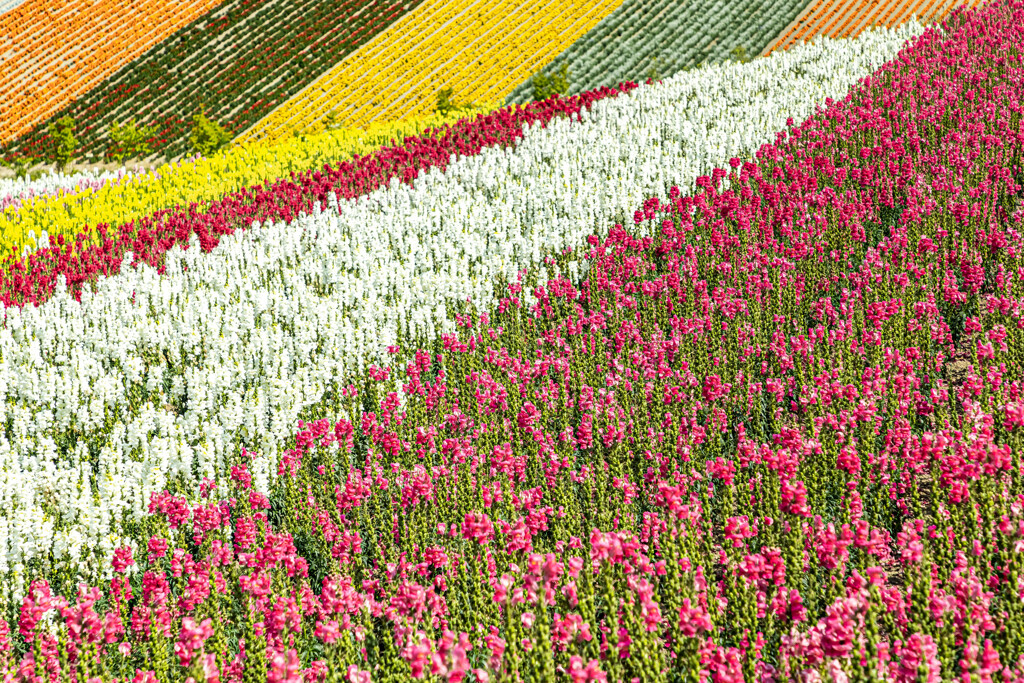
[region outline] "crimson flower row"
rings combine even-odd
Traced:
[[[98,277],[117,272],[126,253],[131,251],[135,262],[159,267],[166,251],[178,243],[187,248],[189,237],[195,234],[202,249],[209,251],[222,236],[260,221],[290,221],[302,212],[310,212],[315,204],[325,204],[330,193],[342,200],[366,194],[393,181],[410,182],[428,168],[444,169],[455,157],[475,154],[486,146],[512,146],[523,134],[524,126],[542,125],[556,116],[572,116],[602,98],[629,91],[637,86],[628,82],[616,88],[603,88],[569,98],[557,98],[521,107],[507,108],[407,139],[401,144],[321,170],[309,171],[272,183],[245,188],[206,205],[193,204],[186,208],[161,210],[144,219],[117,226],[97,225],[94,238],[85,229],[73,243],[58,235],[55,244],[31,254],[26,260],[14,252],[0,264],[0,301],[7,306],[42,303],[52,295],[62,275],[70,292],[76,295]]]

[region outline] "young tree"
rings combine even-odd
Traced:
[[[435,108],[435,112],[442,116],[446,116],[453,110],[457,109],[458,105],[454,100],[454,93],[451,87],[439,90],[436,95]]]
[[[334,130],[340,128],[340,125],[338,115],[336,111],[332,109],[332,110],[328,112],[324,118],[324,122],[325,130]]]
[[[125,125],[118,122],[112,122],[109,133],[112,143],[108,150],[108,157],[113,159],[120,165],[126,157],[138,159],[148,156],[151,152],[150,139],[156,132],[158,126],[154,125],[139,127],[134,119]]]
[[[436,95],[435,106],[435,113],[442,116],[446,116],[453,112],[464,112],[469,111],[475,106],[475,102],[460,102],[455,99],[453,89],[449,87],[439,90]]]
[[[730,58],[734,61],[742,64],[750,62],[751,60],[746,51],[745,47],[741,46],[737,46],[730,52]]]
[[[48,129],[51,140],[51,153],[58,170],[63,171],[74,158],[77,147],[77,140],[74,135],[75,121],[70,115],[66,114],[56,121],[49,124]]]
[[[563,61],[560,66],[558,72],[550,76],[541,71],[538,72],[531,77],[533,91],[534,101],[540,101],[545,100],[555,94],[565,95],[568,92],[570,83],[569,78],[569,67],[568,62]]]
[[[226,146],[231,141],[232,134],[219,124],[206,117],[204,110],[193,117],[193,126],[189,139],[191,149],[205,157],[209,156]]]

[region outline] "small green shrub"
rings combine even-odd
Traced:
[[[454,108],[455,104],[453,100],[453,89],[449,87],[439,90],[436,95],[435,108],[435,112],[445,117]]]
[[[659,56],[652,58],[648,67],[645,73],[646,78],[652,81],[660,81],[667,65],[663,57],[659,55]]]
[[[205,157],[208,157],[228,145],[232,137],[231,133],[218,123],[206,117],[205,110],[193,116],[193,126],[189,138],[189,144],[191,149]]]
[[[533,89],[533,97],[534,101],[540,101],[545,100],[555,94],[564,95],[568,93],[570,83],[569,76],[569,66],[568,62],[562,62],[557,73],[550,75],[545,74],[542,70],[531,76],[531,81]]]
[[[334,110],[330,110],[324,118],[324,124],[326,130],[334,130],[340,127],[339,118],[337,112]]]
[[[154,125],[139,127],[133,118],[128,124],[121,124],[116,121],[112,122],[109,133],[111,141],[107,154],[108,158],[115,160],[119,165],[126,158],[142,159],[151,153],[150,139],[156,132],[158,126]]]
[[[56,121],[49,124],[48,129],[51,140],[51,152],[52,158],[59,171],[63,171],[73,159],[78,145],[74,132],[75,128],[75,121],[70,115],[66,114]]]
[[[744,46],[736,46],[730,54],[730,60],[743,64],[751,61]]]
[[[453,112],[462,112],[472,110],[475,106],[475,102],[459,102],[455,99],[453,89],[449,87],[439,90],[436,95],[434,112],[444,117]]]

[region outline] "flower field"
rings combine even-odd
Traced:
[[[197,17],[205,14],[220,4],[220,0],[144,0],[127,4],[107,1],[61,0],[28,0],[0,16],[0,49],[3,53],[4,78],[0,82],[0,143],[24,133],[36,123],[48,118],[64,104],[81,95],[119,68]],[[113,22],[123,23],[124,29],[112,35],[107,28]]]
[[[570,66],[570,93],[574,94],[611,82],[665,78],[683,69],[705,62],[712,63],[727,59],[734,47],[743,46],[750,55],[757,54],[791,22],[807,4],[806,0],[790,0],[768,3],[758,1],[708,0],[687,3],[681,7],[671,0],[624,0],[619,7],[542,69],[548,76],[556,73],[563,61]],[[507,96],[506,103],[524,103],[532,99],[532,84],[526,80]],[[697,17],[715,17],[714,22],[698,21]]]
[[[14,9],[21,4],[26,0],[0,0],[0,13],[5,13]]]
[[[342,61],[240,136],[243,141],[278,137],[293,128],[304,128],[332,113],[345,125],[362,127],[393,118],[424,115],[434,106],[436,93],[443,88],[451,88],[461,102],[497,101],[552,55],[564,49],[615,8],[622,0],[526,1],[513,7],[491,0],[426,0],[416,12],[411,12],[365,47]]]
[[[0,252],[22,251],[27,247],[32,251],[58,237],[71,241],[96,239],[96,229],[131,224],[141,219],[152,219],[155,212],[183,207],[203,207],[227,194],[275,180],[291,173],[303,173],[370,153],[386,144],[454,123],[467,114],[463,112],[410,118],[403,121],[378,124],[362,129],[323,130],[259,145],[240,145],[212,158],[185,159],[163,165],[149,173],[120,174],[116,182],[106,174],[85,174],[81,180],[53,175],[28,183],[15,181],[11,186],[25,186],[18,196],[3,197],[4,184],[0,181],[0,204],[5,210],[0,216]],[[494,108],[486,104],[470,109],[472,113],[486,112]]]
[[[823,37],[750,61],[706,65],[657,80],[628,80],[538,102],[248,144],[150,171],[55,176],[0,184],[7,258],[0,263],[0,674],[5,682],[498,682],[1024,682],[1024,236],[1024,63],[1024,0],[994,0],[926,27],[915,20],[841,39]]]
[[[13,154],[38,157],[50,142],[46,123],[67,114],[82,122],[80,153],[99,160],[108,152],[110,123],[135,118],[139,123],[156,125],[153,141],[168,160],[186,154],[190,119],[202,107],[235,134],[246,129],[327,70],[340,58],[360,47],[418,3],[386,3],[357,0],[225,0],[214,12],[200,15],[145,51],[139,58],[126,63],[100,83],[28,131],[17,130],[19,137],[8,146]]]
[[[940,20],[956,7],[974,8],[981,4],[979,0],[914,0],[903,3],[874,3],[870,4],[838,2],[834,0],[814,0],[805,7],[798,17],[763,50],[764,55],[776,50],[786,49],[814,35],[826,35],[834,38],[855,36],[861,31],[874,25],[896,26],[912,16],[926,22]]]

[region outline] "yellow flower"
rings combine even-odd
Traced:
[[[353,128],[310,133],[297,138],[285,137],[276,141],[251,141],[236,145],[213,157],[159,167],[154,174],[137,177],[119,184],[108,183],[99,189],[29,200],[19,209],[11,208],[0,215],[0,248],[8,253],[13,246],[20,251],[45,231],[52,239],[59,235],[72,239],[81,232],[89,232],[99,224],[118,226],[168,208],[212,201],[243,188],[315,168],[329,162],[335,163],[370,153],[392,140],[399,141],[407,136],[420,134],[428,128],[454,123],[460,118],[494,110],[497,104],[485,104],[468,111],[454,112],[445,117],[434,115],[372,125],[363,129]]]

